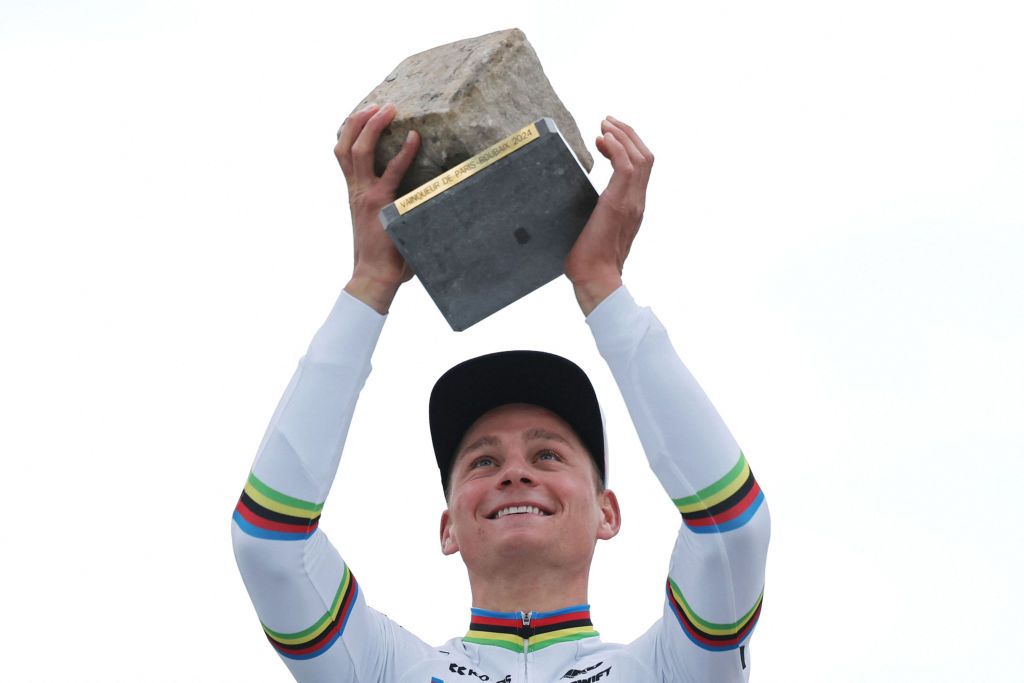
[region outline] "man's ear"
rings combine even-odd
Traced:
[[[617,499],[613,491],[606,489],[599,494],[599,502],[601,514],[601,518],[597,532],[597,538],[600,540],[609,540],[618,534],[621,526],[621,513]]]
[[[440,536],[441,550],[444,555],[450,555],[459,551],[458,544],[453,531],[451,518],[447,509],[441,515]]]

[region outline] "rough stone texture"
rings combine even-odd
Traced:
[[[421,135],[421,148],[398,190],[399,197],[527,125],[545,116],[552,117],[581,164],[589,173],[594,161],[585,147],[574,119],[561,102],[550,84],[532,47],[520,29],[509,29],[440,46],[408,57],[354,109],[353,113],[371,103],[384,104],[392,101],[397,107],[396,118],[382,136],[376,151],[377,172],[382,173],[388,161],[396,154],[410,129],[416,129]]]

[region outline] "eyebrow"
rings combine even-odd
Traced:
[[[496,436],[486,435],[463,447],[456,456],[486,446],[498,446],[501,442]]]
[[[523,439],[527,441],[538,440],[548,440],[560,442],[571,446],[572,444],[565,438],[559,434],[538,428],[534,428],[523,432]]]

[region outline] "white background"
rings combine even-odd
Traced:
[[[602,117],[610,113],[634,125],[656,156],[645,222],[626,267],[625,280],[638,301],[653,308],[740,442],[768,498],[774,524],[764,610],[753,644],[753,681],[982,681],[1015,679],[1021,636],[1022,535],[1018,502],[1024,452],[1024,275],[1024,12],[1017,2],[595,2],[438,3],[78,2],[4,0],[0,8],[0,243],[2,472],[0,679],[11,681],[283,681],[289,675],[264,638],[233,563],[229,516],[276,400],[351,270],[350,234],[343,180],[332,153],[336,128],[353,107],[406,56],[442,43],[511,27],[523,28],[597,159],[592,181],[601,190],[611,172],[592,144]],[[425,405],[433,379],[457,360],[502,348],[541,348],[571,356],[590,372],[604,401],[612,452],[611,480],[626,513],[622,535],[599,548],[590,595],[595,623],[607,641],[629,641],[660,615],[667,558],[680,519],[648,470],[622,403],[563,278],[464,333],[452,333],[416,281],[402,289],[384,331],[322,525],[355,569],[370,602],[431,643],[463,633],[468,623],[468,588],[461,562],[440,555],[436,532],[443,503],[429,445]]]

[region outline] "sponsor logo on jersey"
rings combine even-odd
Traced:
[[[611,665],[605,669],[594,674],[587,678],[581,679],[576,679],[570,683],[596,683],[601,680],[607,675],[609,675],[612,668]]]
[[[578,670],[576,669],[570,669],[560,678],[564,679],[573,678],[582,675],[599,667],[604,663],[602,661],[583,669]]]
[[[485,682],[490,680],[490,676],[486,674],[482,674],[477,672],[473,669],[455,662],[451,662],[449,665],[449,671],[463,676],[474,676]],[[511,675],[506,675],[507,677],[495,683],[511,683]]]

